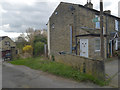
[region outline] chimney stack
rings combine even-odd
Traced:
[[[86,7],[93,9],[93,3],[92,5],[91,0],[87,0],[87,4],[83,5]]]

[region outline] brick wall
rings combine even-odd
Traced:
[[[101,60],[88,59],[83,57],[72,55],[68,55],[64,54],[66,55],[59,55],[55,56],[55,61],[69,65],[80,70],[80,72],[87,73],[87,74],[92,75],[100,79],[104,79],[105,74],[104,67],[104,62]]]

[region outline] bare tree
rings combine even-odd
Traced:
[[[26,31],[27,37],[25,37],[29,40],[28,41],[30,44],[31,45],[33,46],[33,43],[35,35],[35,30],[32,28],[28,28]]]

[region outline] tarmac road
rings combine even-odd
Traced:
[[[118,82],[118,76],[120,73],[120,71],[118,69],[118,64],[120,61],[117,60],[119,59],[114,59],[116,60],[109,61],[105,63],[105,70],[107,75],[108,73],[109,77],[112,77],[112,79],[110,83],[110,86],[114,87],[118,87],[119,85],[117,84],[120,83],[120,82]]]
[[[81,82],[81,83],[71,80],[55,76],[56,75],[52,75],[41,71],[34,70],[24,66],[18,66],[10,64],[4,62],[3,65],[2,82],[3,83],[2,86],[4,88],[104,88],[102,87],[101,87],[92,83],[88,82],[87,83],[85,82]],[[107,89],[107,86],[106,87]]]

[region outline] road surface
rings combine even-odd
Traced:
[[[3,78],[2,80],[3,82],[2,87],[5,88],[104,88],[102,87],[101,87],[92,83],[89,82],[85,83],[87,82],[82,82],[80,83],[72,80],[59,77],[58,77],[54,75],[49,74],[41,71],[34,70],[24,66],[20,66],[12,65],[7,63],[3,63],[3,75],[2,73]],[[107,89],[107,86],[106,87]]]
[[[110,86],[114,87],[118,87],[119,86],[118,83],[118,76],[120,73],[119,71],[118,73],[118,64],[120,61],[118,63],[118,59],[114,59],[116,60],[109,61],[105,63],[105,70],[107,75],[108,73],[109,77],[112,77],[112,79],[110,83]]]

